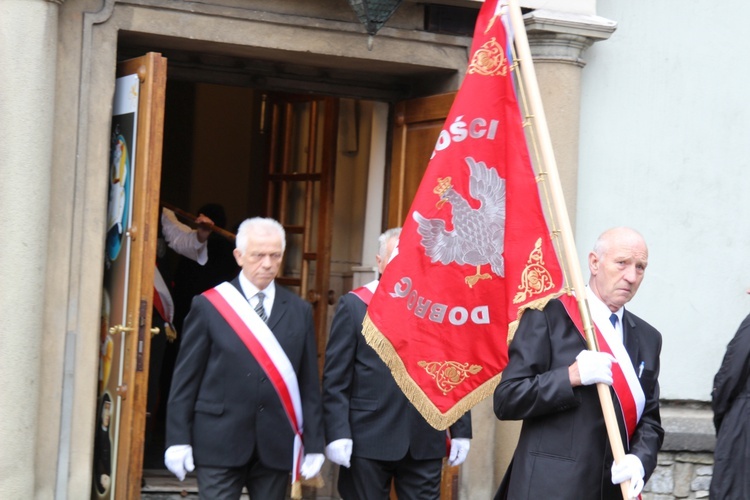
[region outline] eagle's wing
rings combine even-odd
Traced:
[[[483,214],[485,222],[493,228],[493,233],[498,227],[504,229],[506,213],[505,206],[506,195],[505,180],[500,177],[496,169],[487,167],[484,162],[478,162],[470,157],[466,157],[466,162],[470,169],[470,193],[472,197],[480,201],[481,205],[478,210]]]
[[[496,169],[487,167],[484,162],[476,161],[471,157],[466,157],[465,160],[470,170],[470,177],[469,181],[470,195],[481,202],[479,208],[474,211],[478,246],[474,250],[476,262],[489,263],[495,275],[504,276],[504,257],[503,259],[506,212],[505,207],[506,197],[505,180],[500,177]]]
[[[444,264],[449,264],[453,262],[460,264],[464,264],[461,249],[461,241],[456,237],[455,233],[446,231],[444,221],[440,219],[428,219],[424,217],[418,212],[414,210],[413,217],[418,225],[418,232],[422,237],[422,245],[425,249],[426,255],[430,257],[433,262],[439,261]]]

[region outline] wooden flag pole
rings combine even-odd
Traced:
[[[585,285],[579,263],[571,226],[565,203],[542,102],[526,33],[525,26],[518,0],[508,0],[511,23],[513,29],[514,42],[519,59],[519,73],[526,92],[530,114],[528,118],[531,122],[539,142],[541,161],[546,169],[553,209],[561,231],[561,239],[564,255],[562,261],[566,264],[573,289],[577,291],[576,296],[584,327],[588,349],[599,351],[585,294]],[[615,462],[620,464],[625,454],[609,386],[598,382],[597,389],[607,431]],[[629,480],[620,484],[624,500],[628,500]]]
[[[179,208],[166,202],[162,202],[161,205],[166,208],[174,212],[178,216],[191,223],[196,224],[197,216]],[[211,229],[211,231],[225,238],[230,241],[234,242],[236,235],[229,231],[213,224],[204,224]]]

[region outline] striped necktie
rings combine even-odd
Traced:
[[[263,306],[263,302],[266,295],[262,292],[257,292],[256,297],[258,298],[258,302],[254,308],[255,312],[259,315],[261,319],[265,322],[267,321],[267,317],[265,309]]]

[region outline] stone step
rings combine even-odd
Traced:
[[[141,499],[152,500],[166,500],[199,499],[197,481],[194,474],[189,474],[184,481],[179,481],[175,476],[165,469],[144,469],[141,494]]]

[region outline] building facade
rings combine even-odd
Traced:
[[[0,85],[0,218],[7,233],[0,247],[0,306],[7,313],[0,344],[0,495],[4,498],[87,498],[91,492],[101,347],[102,284],[105,271],[110,149],[117,67],[123,61],[156,51],[166,58],[167,73],[159,198],[196,213],[206,202],[221,201],[226,207],[228,228],[246,216],[272,214],[280,206],[306,214],[300,188],[290,185],[286,200],[268,200],[268,158],[269,109],[281,101],[293,112],[286,129],[293,137],[297,125],[316,116],[306,104],[311,97],[333,104],[335,146],[327,150],[336,165],[327,196],[312,194],[312,206],[326,206],[329,238],[315,267],[326,277],[322,290],[296,281],[300,293],[331,306],[337,296],[373,275],[375,241],[394,211],[393,140],[397,105],[458,90],[467,64],[472,15],[481,3],[469,0],[403,1],[382,29],[371,39],[346,0],[303,1],[211,0],[200,2],[165,0],[6,0],[0,4],[0,57],[4,70]],[[704,407],[711,387],[683,386],[670,370],[679,366],[678,334],[661,324],[672,283],[658,262],[674,251],[661,222],[651,215],[661,209],[660,201],[629,189],[641,179],[672,202],[685,196],[668,188],[669,175],[657,174],[626,147],[608,150],[610,121],[618,124],[618,138],[633,139],[636,114],[617,95],[634,82],[623,77],[622,63],[640,28],[630,7],[593,1],[521,1],[561,179],[582,256],[600,230],[621,223],[641,229],[650,243],[656,271],[647,278],[635,309],[665,333],[663,398],[704,404],[679,406],[667,426],[674,453],[697,452],[695,463],[704,463],[712,445]],[[518,426],[496,422],[488,400],[473,411],[475,441],[458,483],[460,498],[490,498],[511,456]],[[598,191],[604,174],[624,177],[628,189],[620,193],[622,203],[638,197],[636,208],[610,207]],[[734,327],[729,317],[720,328],[724,341],[713,340],[710,360],[698,363],[698,379],[711,379]],[[750,238],[746,224],[723,238],[724,260],[736,259]],[[712,214],[735,205],[741,181],[711,201]],[[697,228],[682,220],[678,235],[713,235],[714,225],[701,219]],[[710,285],[704,271],[686,278],[687,284],[705,291]],[[722,300],[735,315],[743,307],[737,295]],[[722,285],[732,290],[748,274],[738,272]],[[665,103],[679,98],[660,86]],[[739,174],[739,163],[725,162],[730,173]],[[689,155],[682,155],[686,171],[693,167]],[[658,109],[656,99],[637,102]],[[684,330],[697,312],[680,321]],[[653,59],[672,55],[655,49]],[[677,458],[664,464],[672,472]],[[702,180],[683,185],[692,190]],[[676,130],[692,134],[686,124]],[[606,117],[598,103],[607,102]],[[690,263],[682,256],[674,265]],[[687,62],[677,68],[687,73]]]

